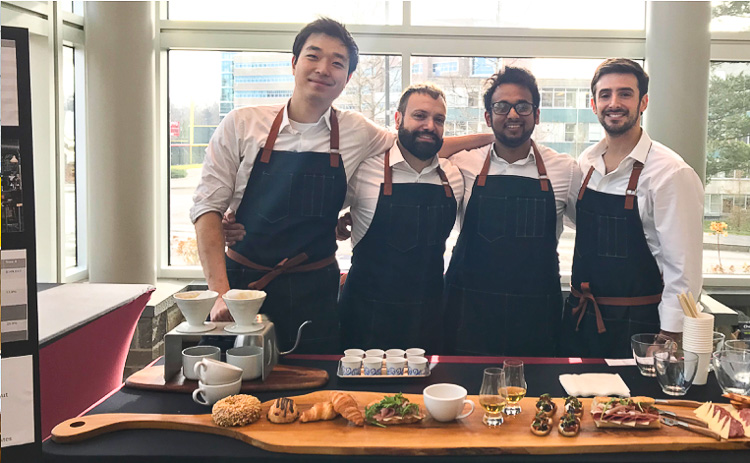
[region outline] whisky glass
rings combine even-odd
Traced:
[[[495,427],[503,424],[502,410],[506,403],[507,390],[505,383],[505,374],[502,368],[493,367],[484,369],[483,379],[479,393],[479,402],[485,412],[482,420],[484,424],[490,427]]]
[[[503,413],[510,416],[517,415],[521,413],[520,401],[525,397],[527,387],[524,376],[524,368],[523,361],[516,359],[508,359],[504,361],[503,368],[505,375],[505,379],[507,392],[506,403]]]

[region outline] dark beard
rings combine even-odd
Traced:
[[[535,127],[532,124],[531,128],[523,132],[519,137],[511,138],[505,136],[501,131],[495,130],[494,125],[493,126],[493,132],[497,140],[504,146],[511,148],[516,148],[522,145],[528,141],[533,133]]]
[[[412,132],[408,130],[402,125],[398,130],[398,139],[402,146],[418,159],[423,161],[427,161],[433,158],[439,151],[443,144],[443,140],[432,132],[426,131],[420,131]],[[417,141],[417,137],[427,134],[433,138],[434,142],[427,142]]]
[[[605,121],[607,112],[606,114],[601,114],[598,118],[600,123],[607,133],[612,136],[616,136],[624,134],[638,123],[639,117],[631,118],[633,119],[628,118],[623,125],[618,127],[614,127],[607,125]]]

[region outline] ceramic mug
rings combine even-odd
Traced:
[[[428,363],[426,357],[417,356],[413,356],[407,358],[408,368],[408,374],[411,376],[422,376],[427,374],[427,367]]]
[[[240,379],[232,383],[217,385],[207,385],[200,381],[198,382],[199,387],[193,391],[192,397],[195,402],[202,405],[211,405],[224,398],[239,393],[242,385],[242,380]]]
[[[405,366],[407,365],[407,360],[403,357],[386,357],[386,371],[388,376],[394,376],[403,375]]]
[[[470,415],[474,410],[474,402],[466,399],[467,394],[467,390],[460,385],[445,383],[440,383],[429,386],[423,390],[423,398],[425,406],[432,417],[437,421],[446,422],[464,418]],[[469,404],[471,408],[468,412],[462,413],[465,404]]]
[[[350,356],[346,356],[341,359],[342,371],[343,376],[356,376],[360,375],[361,368],[363,359],[359,357]]]
[[[234,366],[238,367],[243,370],[242,380],[252,380],[262,376],[262,369],[263,351],[260,347],[254,346],[244,346],[228,349],[226,352],[227,363]]]
[[[186,379],[193,380],[198,380],[199,378],[195,371],[195,365],[205,358],[220,360],[221,351],[219,347],[203,345],[205,346],[195,346],[186,348],[182,352],[183,375]]]
[[[364,366],[364,375],[371,376],[382,375],[382,358],[372,357],[368,357],[363,360]]]
[[[207,385],[217,385],[231,383],[241,379],[244,370],[236,366],[209,358],[205,358],[194,365],[194,373],[198,376],[200,381]]]

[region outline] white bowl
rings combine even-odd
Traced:
[[[189,324],[187,325],[196,326],[202,326],[209,314],[218,296],[217,292],[209,290],[203,291],[191,291],[174,294],[174,297],[180,310]]]
[[[266,297],[265,291],[249,290],[239,290],[233,289],[224,294],[222,297],[226,304],[229,311],[237,325],[243,327],[253,326],[257,315]]]

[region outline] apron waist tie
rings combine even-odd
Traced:
[[[248,285],[248,289],[261,290],[264,288],[274,279],[278,276],[284,273],[294,273],[305,272],[322,269],[336,262],[335,254],[329,257],[321,260],[303,265],[299,265],[308,259],[308,255],[303,252],[291,258],[285,258],[273,267],[273,268],[261,265],[251,261],[241,254],[229,248],[226,253],[227,257],[236,262],[253,269],[267,272],[264,276]]]
[[[616,306],[641,306],[655,304],[661,302],[661,294],[657,294],[648,296],[626,297],[594,297],[590,289],[590,283],[586,282],[581,282],[581,292],[571,285],[570,290],[573,296],[579,298],[579,304],[572,311],[573,316],[579,314],[575,331],[578,331],[580,323],[586,311],[589,300],[593,303],[597,324],[598,333],[604,333],[606,330],[598,304]]]

